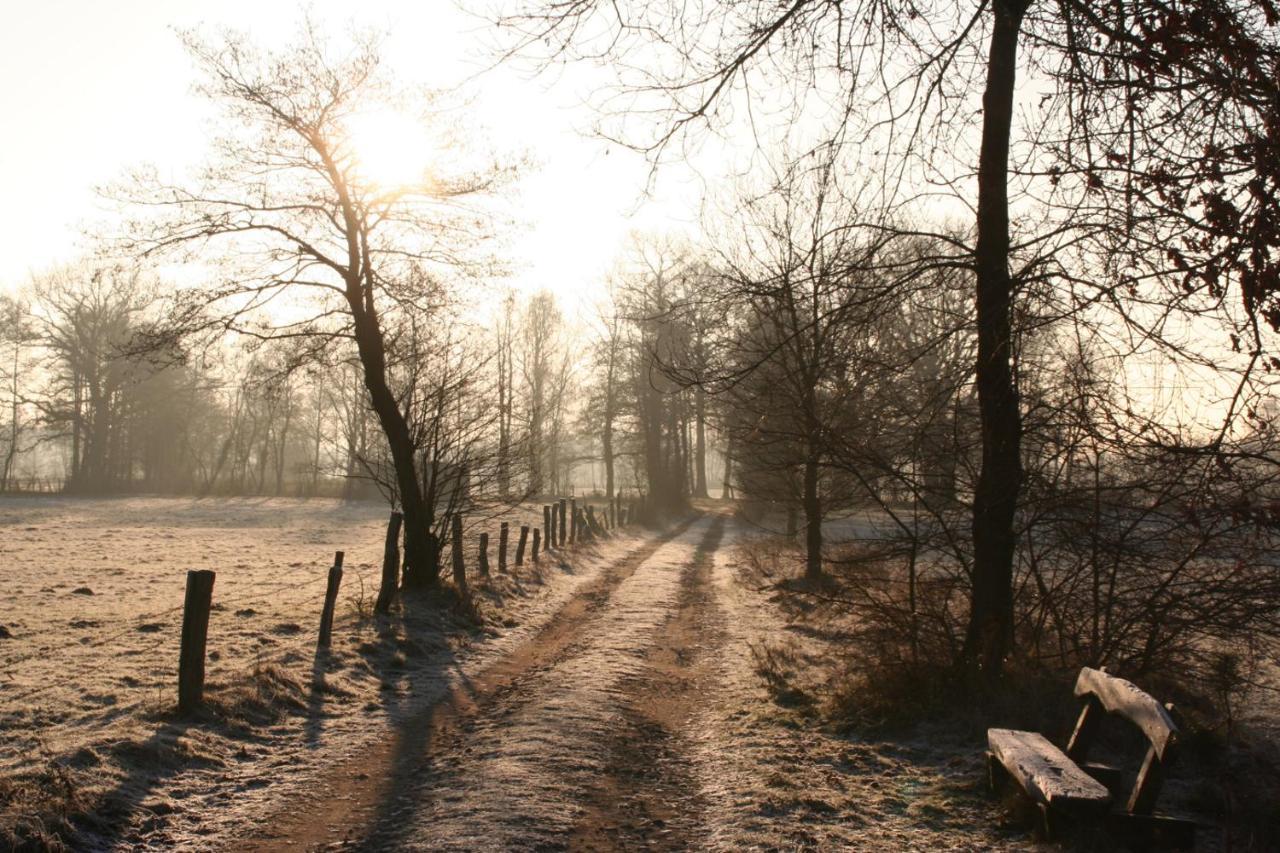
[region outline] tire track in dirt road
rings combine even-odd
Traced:
[[[712,575],[715,554],[724,533],[725,518],[717,517],[682,573],[678,608],[662,627],[654,645],[646,652],[646,670],[626,682],[627,694],[620,723],[606,742],[607,762],[601,784],[591,791],[569,839],[570,850],[644,849],[649,850],[682,850],[696,847],[706,809],[692,762],[685,730],[716,677],[714,652],[724,645],[723,617],[716,604]]]
[[[421,793],[422,782],[440,775],[440,768],[457,756],[472,752],[469,742],[477,725],[508,712],[513,701],[517,704],[540,675],[579,654],[618,590],[657,554],[686,535],[692,525],[707,526],[692,517],[613,562],[569,600],[529,643],[483,670],[478,676],[455,684],[444,697],[396,727],[395,736],[373,744],[355,758],[336,766],[321,783],[319,795],[307,801],[288,803],[263,832],[230,845],[234,850],[324,849],[338,845],[357,848],[432,847],[431,834],[406,833],[408,816]]]

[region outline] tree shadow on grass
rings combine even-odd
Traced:
[[[255,668],[249,678],[230,686],[211,682],[207,687],[205,707],[185,715],[169,709],[155,716],[155,727],[146,738],[128,738],[100,748],[124,774],[110,789],[94,794],[90,807],[72,818],[75,846],[93,849],[109,849],[121,844],[165,842],[154,834],[162,831],[167,816],[180,808],[169,801],[155,796],[174,777],[189,770],[225,768],[227,760],[203,744],[201,738],[187,736],[196,731],[212,732],[241,745],[269,741],[260,732],[265,726],[302,708],[300,685],[277,667]],[[85,756],[79,769],[89,773],[103,759],[99,752],[88,748],[79,750],[67,763],[75,768],[78,756]]]

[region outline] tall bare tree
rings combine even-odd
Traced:
[[[336,47],[307,23],[294,46],[282,51],[262,51],[235,34],[210,42],[188,32],[183,41],[204,76],[202,92],[223,109],[226,133],[215,141],[208,165],[189,182],[169,183],[145,171],[114,194],[139,212],[123,248],[149,256],[180,250],[203,256],[212,248],[229,268],[224,283],[197,294],[181,317],[190,325],[213,324],[262,337],[294,336],[350,341],[358,352],[364,385],[394,463],[398,498],[404,513],[406,579],[413,584],[435,583],[414,442],[404,405],[388,371],[390,345],[385,329],[387,314],[433,311],[420,282],[467,271],[476,257],[468,254],[485,227],[486,212],[474,202],[509,173],[500,167],[474,171],[458,165],[447,149],[437,151],[432,171],[402,185],[384,186],[372,174],[352,139],[363,112],[398,108],[419,121],[427,121],[427,92],[412,101],[397,89],[382,65],[377,38],[362,35]],[[263,310],[269,303],[290,307],[273,315]]]

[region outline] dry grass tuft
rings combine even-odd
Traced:
[[[51,761],[38,771],[20,776],[0,776],[0,849],[18,851],[66,851],[71,849],[63,839],[71,835],[70,819],[89,804],[77,772],[63,764]]]
[[[206,698],[206,706],[220,721],[237,728],[246,728],[276,723],[293,714],[305,713],[306,707],[306,687],[301,681],[279,666],[272,664],[256,664],[247,670],[244,679],[229,685],[210,683]]]

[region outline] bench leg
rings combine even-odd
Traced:
[[[1037,831],[1044,842],[1052,842],[1057,838],[1061,828],[1058,816],[1045,804],[1039,802],[1038,807],[1039,817],[1037,823]]]
[[[990,791],[994,794],[999,792],[1002,788],[1009,776],[1008,772],[992,752],[988,751],[986,754],[989,786]]]

